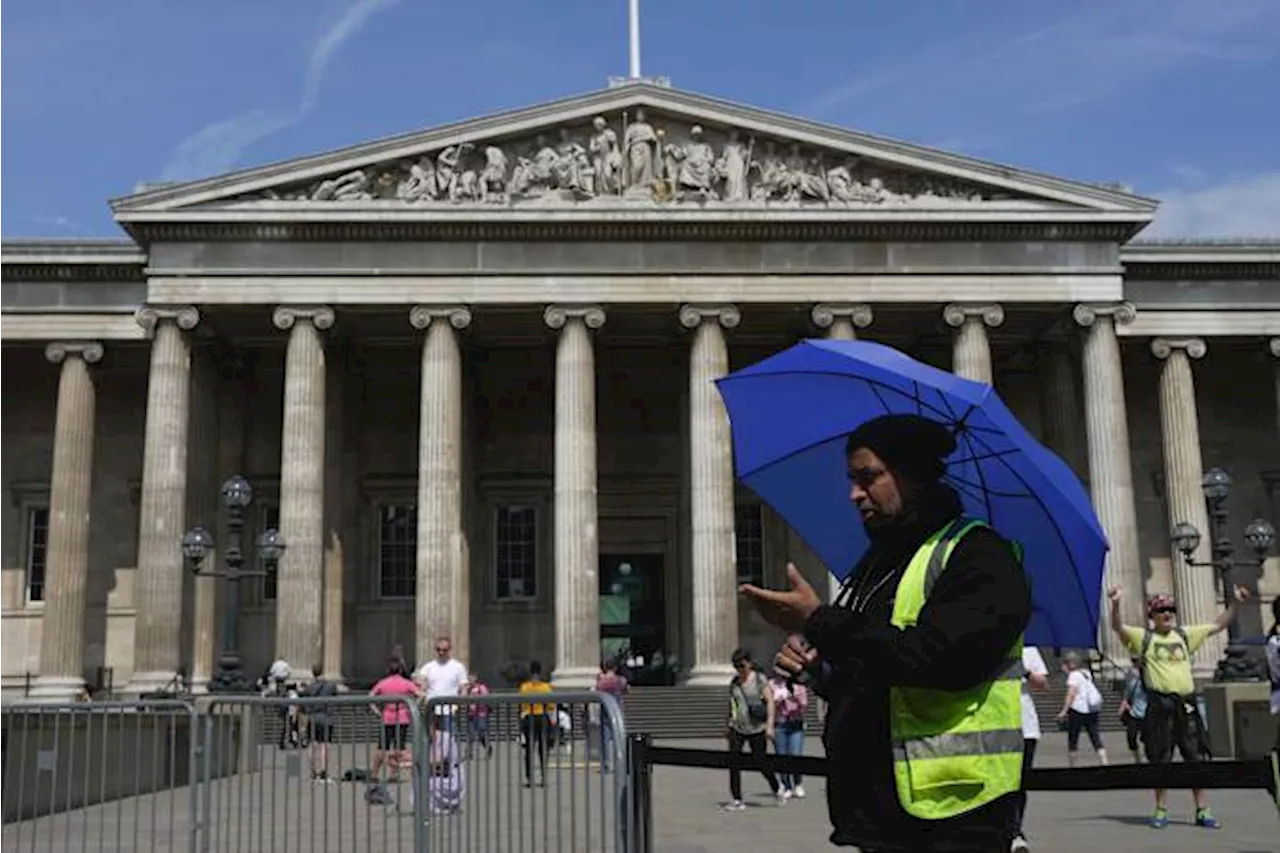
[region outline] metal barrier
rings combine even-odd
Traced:
[[[194,707],[181,701],[9,705],[3,708],[3,851],[85,851],[190,850],[194,841],[195,779],[199,773],[197,752],[198,728]]]
[[[196,704],[169,701],[11,705],[3,711],[3,851],[82,851],[228,853],[235,851],[426,851],[424,800],[412,792],[426,789],[426,762],[412,760],[426,754],[428,740],[417,703],[404,698],[357,696],[288,699],[280,697],[230,696],[205,699]],[[275,725],[283,737],[264,741],[263,733]],[[388,781],[374,785],[373,771]],[[397,724],[383,726],[383,713]]]
[[[533,695],[494,694],[431,700],[424,713],[433,737],[423,804],[428,848],[432,853],[459,853],[463,851],[516,851],[536,853],[567,851],[626,853],[635,839],[628,829],[633,823],[634,787],[627,784],[628,761],[626,724],[616,701],[608,693],[558,692]],[[460,761],[450,761],[450,740]]]
[[[1120,765],[1072,769],[1064,768],[1030,769],[1024,777],[1024,789],[1028,791],[1071,791],[1177,789],[1249,789],[1266,791],[1280,810],[1280,752],[1273,751],[1266,758],[1249,761],[1213,761],[1156,765]],[[828,777],[830,764],[826,758],[813,756],[761,755],[704,749],[654,746],[648,734],[636,734],[629,738],[630,777],[634,790],[630,805],[634,830],[632,853],[650,853],[653,849],[652,766],[793,773],[809,777]]]

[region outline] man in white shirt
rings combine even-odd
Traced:
[[[447,637],[439,637],[435,643],[436,659],[426,663],[418,670],[417,679],[420,685],[425,689],[427,700],[459,697],[468,679],[466,667],[462,663],[451,656],[451,640]],[[447,703],[435,706],[433,723],[441,729],[453,733],[453,725],[457,708],[455,704]]]
[[[1021,696],[1022,729],[1024,740],[1023,764],[1024,790],[1019,793],[1019,805],[1017,811],[1018,829],[1011,847],[1012,853],[1030,850],[1023,833],[1021,826],[1026,807],[1025,776],[1032,766],[1041,731],[1038,713],[1030,690],[1044,690],[1048,684],[1048,669],[1037,647],[1027,646],[1023,648],[1022,659],[1024,674]]]

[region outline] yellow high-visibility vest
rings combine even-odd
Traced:
[[[1023,745],[1021,722],[1022,639],[1020,635],[1000,669],[986,682],[966,691],[890,687],[890,725],[897,792],[903,810],[920,819],[939,820],[962,814],[1020,789]],[[986,522],[959,517],[929,537],[913,556],[897,588],[891,623],[901,629],[913,626],[959,539]]]

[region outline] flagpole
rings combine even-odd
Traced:
[[[629,77],[634,80],[641,78],[640,53],[639,8],[639,0],[629,0]]]

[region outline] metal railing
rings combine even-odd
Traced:
[[[604,694],[555,692],[535,696],[495,695],[419,703],[407,697],[365,696],[308,697],[208,696],[196,702],[155,700],[56,704],[20,703],[3,708],[3,851],[153,851],[195,853],[254,851],[490,851],[629,851],[634,836],[625,722],[614,699]]]

